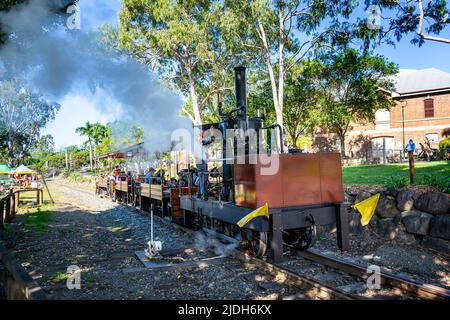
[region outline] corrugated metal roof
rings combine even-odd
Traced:
[[[397,93],[404,94],[408,93],[426,91],[446,88],[450,88],[450,73],[445,72],[441,70],[434,68],[428,68],[426,69],[417,70],[413,69],[400,69],[398,74],[393,79],[395,84]]]

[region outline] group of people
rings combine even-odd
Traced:
[[[15,187],[26,189],[31,188],[33,183],[37,183],[38,182],[38,178],[37,174],[27,175],[13,174],[9,179],[9,184],[7,183],[1,183],[0,186],[0,194],[4,193],[8,190]]]

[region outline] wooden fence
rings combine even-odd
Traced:
[[[7,299],[20,300],[24,299],[29,300],[42,299],[46,299],[46,296],[38,285],[21,265],[8,251],[1,243],[0,246],[0,300]],[[27,192],[35,192],[36,196],[36,205],[41,205],[43,201],[43,192],[42,188],[33,188],[31,189],[11,189],[6,196],[0,197],[0,232],[4,227],[4,223],[10,223],[16,214],[20,203],[20,194]]]
[[[32,188],[30,189],[10,189],[7,195],[0,198],[0,228],[2,228],[4,223],[9,223],[16,214],[17,213],[20,201],[20,194],[23,193],[36,192],[36,205],[41,205],[43,201],[43,192],[42,188]]]

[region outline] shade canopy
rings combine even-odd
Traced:
[[[33,170],[23,165],[19,166],[18,168],[14,169],[14,173],[17,174],[36,174],[36,171]]]
[[[4,164],[0,164],[0,174],[10,174],[12,170],[8,165]]]

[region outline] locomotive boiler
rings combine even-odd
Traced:
[[[277,125],[264,126],[261,117],[249,118],[247,114],[246,87],[246,72],[244,67],[236,67],[235,72],[235,93],[236,107],[226,113],[219,107],[220,121],[216,123],[204,124],[198,127],[202,132],[213,128],[219,131],[222,147],[221,172],[207,170],[207,163],[198,163],[196,175],[200,181],[195,192],[187,192],[179,196],[179,205],[182,210],[184,223],[192,222],[202,227],[213,228],[230,236],[241,235],[242,240],[256,257],[264,255],[267,248],[271,250],[274,261],[281,261],[283,257],[283,246],[289,246],[303,250],[313,245],[317,226],[326,225],[336,225],[337,241],[340,250],[348,250],[348,234],[347,207],[343,204],[344,200],[340,157],[339,153],[322,153],[308,154],[283,150],[283,133],[281,127]],[[237,227],[237,222],[247,215],[265,204],[269,206],[269,218],[260,216],[253,219],[242,228]],[[268,173],[267,159],[272,159],[277,162],[276,170]],[[210,176],[219,175],[221,179],[214,188],[210,188]],[[270,141],[264,138],[264,133],[275,133]],[[190,176],[188,189],[194,186],[192,176]],[[205,147],[215,139],[201,142]],[[278,142],[278,151],[272,148]],[[187,174],[191,175],[191,170],[186,170]]]

